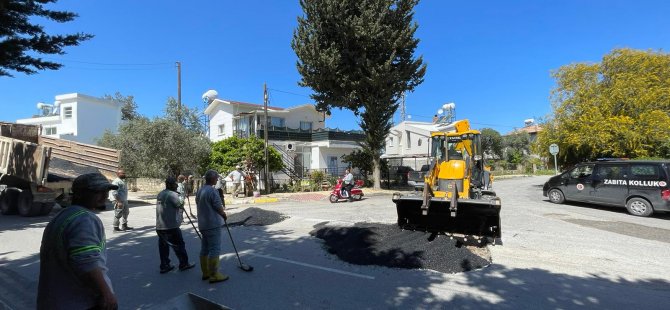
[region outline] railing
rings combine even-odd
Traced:
[[[365,134],[361,131],[344,131],[329,128],[313,130],[304,130],[285,127],[270,126],[268,132],[268,139],[276,141],[298,141],[302,142],[323,141],[331,140],[342,141],[355,141],[360,142],[365,139]],[[254,133],[252,131],[235,130],[234,135],[245,139]],[[262,129],[258,129],[255,132],[256,137],[264,137],[265,131]]]
[[[296,167],[293,156],[287,152],[283,150],[283,148],[273,143],[273,147],[279,152],[282,157],[282,162],[284,163],[283,167],[281,171],[283,172],[293,180],[297,180],[303,178],[300,172],[304,171],[302,167]]]

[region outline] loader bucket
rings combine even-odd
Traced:
[[[457,199],[457,208],[454,213],[450,208],[452,202],[447,199],[431,197],[425,216],[421,207],[423,200],[419,197],[398,197],[394,200],[397,210],[399,227],[403,229],[421,231],[438,234],[443,234],[454,237],[469,244],[484,244],[499,241],[501,236],[500,213],[500,198],[488,199]]]

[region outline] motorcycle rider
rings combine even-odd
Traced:
[[[342,186],[342,192],[345,193],[346,191],[346,196],[342,195],[343,196],[349,200],[350,202],[354,200],[351,194],[351,189],[353,188],[354,184],[353,176],[350,171],[351,170],[347,168],[345,171],[345,175],[343,179]]]

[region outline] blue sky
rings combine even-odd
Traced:
[[[280,0],[215,1],[133,0],[96,1],[62,0],[49,8],[75,11],[81,17],[65,25],[42,21],[48,32],[65,33],[83,31],[97,36],[77,47],[66,48],[67,54],[44,57],[62,62],[66,66],[59,71],[43,71],[34,75],[15,74],[14,78],[0,77],[0,120],[13,121],[36,114],[36,102],[53,103],[55,95],[76,92],[97,96],[118,92],[135,96],[141,114],[149,116],[160,115],[168,96],[177,97],[177,78],[175,61],[182,62],[182,100],[184,104],[202,109],[201,95],[209,89],[217,89],[220,98],[262,104],[264,81],[269,85],[271,105],[287,107],[311,102],[309,89],[299,87],[295,56],[290,44],[297,17],[302,14],[298,1]],[[419,26],[416,36],[421,40],[417,52],[428,65],[425,81],[406,97],[407,113],[415,121],[428,121],[443,103],[455,102],[457,119],[468,118],[476,128],[490,127],[505,133],[522,126],[525,119],[544,117],[551,112],[550,92],[555,83],[549,73],[563,65],[575,62],[597,62],[614,48],[626,47],[670,51],[670,1],[567,0],[563,1],[460,1],[423,0],[416,8],[415,20]],[[358,129],[357,120],[351,112],[335,110],[326,126],[343,129]]]

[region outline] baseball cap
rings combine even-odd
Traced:
[[[72,188],[72,192],[78,192],[84,190],[102,191],[103,190],[117,190],[118,186],[110,183],[106,177],[99,173],[88,173],[79,176],[73,181]]]

